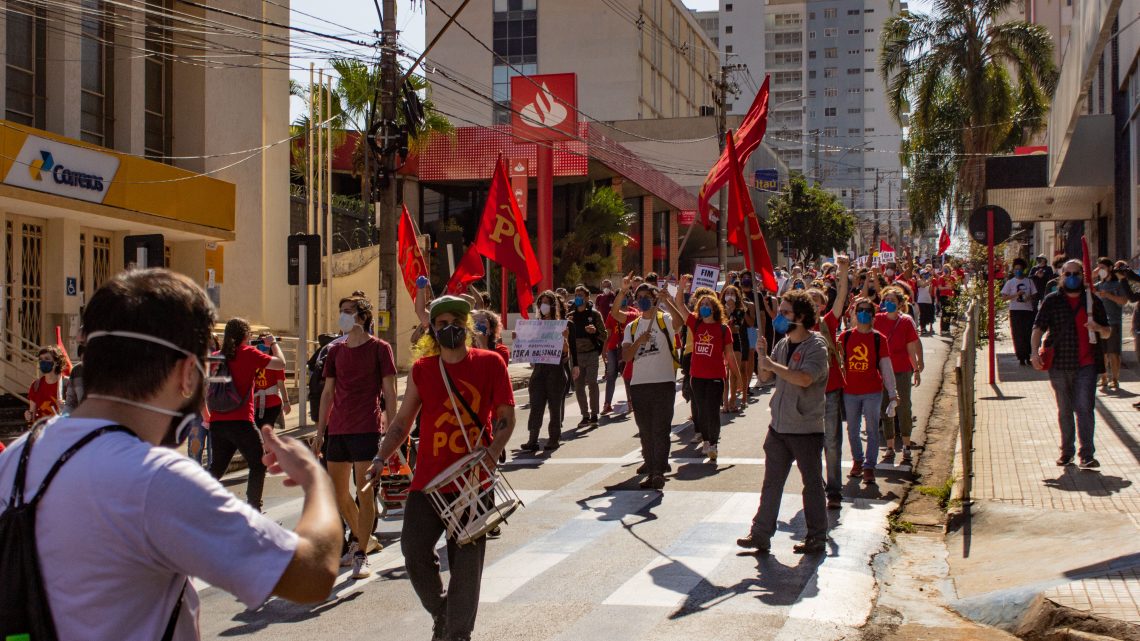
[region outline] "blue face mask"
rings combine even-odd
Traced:
[[[55,367],[55,363],[51,361],[39,361],[39,368],[41,373],[46,374],[51,373]]]
[[[488,330],[488,325],[481,323],[477,323],[475,326],[476,331],[481,334],[486,334]]]
[[[792,287],[797,290],[801,290],[804,289],[804,285],[801,283],[797,283]]]
[[[260,343],[256,345],[256,349],[264,353],[270,353],[270,348],[266,345]]]
[[[776,332],[783,334],[787,332],[792,324],[784,314],[777,314],[773,319],[773,327]]]
[[[699,307],[699,316],[702,318],[708,318],[712,316],[712,308],[705,306]]]
[[[1064,278],[1064,288],[1074,291],[1081,289],[1083,278],[1079,275],[1069,275]]]
[[[580,307],[584,305],[584,301],[582,297],[581,296],[577,296],[574,300],[574,304],[576,307]]]
[[[1013,271],[1015,278],[1022,278],[1024,271],[1020,268]]]
[[[652,302],[650,298],[646,297],[642,297],[638,299],[638,305],[639,309],[643,312],[647,311],[652,308]]]
[[[856,313],[857,322],[860,324],[870,324],[873,319],[873,313],[868,311],[860,311]]]
[[[893,313],[897,311],[898,307],[896,303],[892,301],[884,301],[881,306],[882,311],[889,313]]]

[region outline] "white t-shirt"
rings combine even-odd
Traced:
[[[187,576],[196,576],[229,592],[253,609],[268,598],[293,556],[299,538],[240,501],[197,464],[173,450],[148,444],[127,433],[106,433],[91,441],[60,469],[37,509],[37,549],[56,628],[60,639],[115,639],[119,641],[153,641],[161,638],[185,584],[184,599],[173,639],[188,641],[198,640],[199,599]],[[48,425],[33,447],[25,484],[25,497],[32,499],[45,475],[61,454],[86,434],[110,423],[104,420],[60,418]],[[0,511],[6,510],[25,436],[0,455]]]
[[[654,317],[644,317],[636,320],[637,334],[633,335],[634,321],[625,327],[623,344],[630,345],[643,334],[650,333],[650,338],[640,346],[634,356],[631,385],[652,383],[675,382],[676,378],[673,357],[670,352],[674,340],[671,322],[671,314],[661,312],[666,330],[664,334]]]
[[[926,280],[926,284],[918,284],[916,294],[917,302],[921,304],[932,304],[934,301],[931,292],[930,280]]]
[[[1001,295],[1020,295],[1009,302],[1009,309],[1015,311],[1033,311],[1033,298],[1036,293],[1035,286],[1030,278],[1025,277],[1021,278],[1011,278],[1002,286]]]

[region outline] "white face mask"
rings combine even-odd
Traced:
[[[542,303],[539,307],[540,315],[546,316],[550,314],[551,310],[551,306],[546,303]]]
[[[356,324],[354,315],[350,313],[344,313],[342,312],[339,317],[338,322],[339,327],[342,333],[346,334],[350,332]]]
[[[734,302],[736,301],[736,297],[732,295],[727,295],[729,296],[725,296],[725,301],[728,302]]]
[[[1104,269],[1100,269],[1099,272],[1100,278],[1103,280],[1107,279],[1108,275],[1108,271]]]

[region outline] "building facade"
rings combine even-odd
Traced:
[[[278,328],[292,327],[292,295],[285,283],[285,236],[288,230],[288,78],[285,66],[272,60],[288,53],[287,29],[288,17],[288,3],[252,3],[224,0],[214,5],[237,15],[204,10],[172,0],[78,0],[55,3],[0,1],[0,127],[0,222],[6,235],[1,250],[3,343],[9,353],[54,340],[53,326],[61,326],[66,340],[74,337],[83,305],[101,283],[125,267],[124,236],[162,233],[164,240],[163,263],[207,286],[211,268],[224,316],[240,316]],[[23,389],[14,382],[6,378],[2,386]]]

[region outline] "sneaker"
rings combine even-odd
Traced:
[[[350,544],[346,553],[341,558],[340,563],[340,567],[352,567],[354,554],[359,551],[359,547],[356,541],[354,539]]]
[[[855,461],[848,475],[851,478],[860,478],[862,475],[863,467],[861,462]]]
[[[895,459],[895,453],[892,449],[885,452],[880,461],[880,464],[894,465]]]
[[[591,414],[589,421],[589,425],[592,427],[597,427],[599,422],[598,414]]]
[[[539,448],[539,444],[535,441],[528,441],[520,446],[520,450],[531,452],[537,451]]]
[[[840,496],[830,496],[827,500],[827,509],[833,509],[837,510],[842,508],[842,500]]]
[[[375,536],[370,536],[367,545],[366,554],[371,554],[379,552],[383,550],[383,546],[378,540]]]
[[[608,415],[614,412],[612,405],[607,404],[603,408],[601,412],[601,415]]]
[[[665,477],[661,474],[651,474],[638,485],[642,489],[647,489],[662,490],[665,484]]]
[[[589,420],[589,416],[585,414],[577,425],[577,427],[584,427],[588,425],[590,421]]]
[[[822,553],[826,551],[826,537],[818,537],[814,538],[807,538],[801,543],[793,546],[793,552],[799,554],[811,554]]]
[[[548,451],[552,451],[557,450],[560,446],[560,440],[548,439],[544,446],[544,450]]]
[[[862,478],[863,482],[867,484],[871,484],[875,482],[875,472],[873,468],[863,468],[862,473]]]
[[[770,551],[770,542],[761,542],[750,534],[737,539],[736,543],[739,547],[749,549],[754,549],[763,554],[768,554]]]
[[[1073,464],[1073,456],[1060,456],[1056,461],[1056,465],[1061,467],[1068,466]]]
[[[901,461],[901,464],[905,466],[912,464],[912,457],[911,450],[908,449],[904,451]]]
[[[704,437],[698,432],[694,432],[694,434],[691,440],[691,443],[700,445],[704,443],[705,441]]]
[[[1095,469],[1100,467],[1100,463],[1094,458],[1090,458],[1086,459],[1082,459],[1079,464],[1079,468],[1082,470],[1090,470]]]
[[[371,572],[369,558],[363,553],[358,551],[353,555],[352,566],[353,569],[351,577],[353,579],[361,579],[370,576]]]
[[[707,456],[709,450],[710,444],[706,441],[702,441],[700,447],[700,451],[703,456]]]
[[[718,448],[716,444],[712,444],[707,447],[706,454],[710,461],[714,463],[717,461],[718,453]]]

